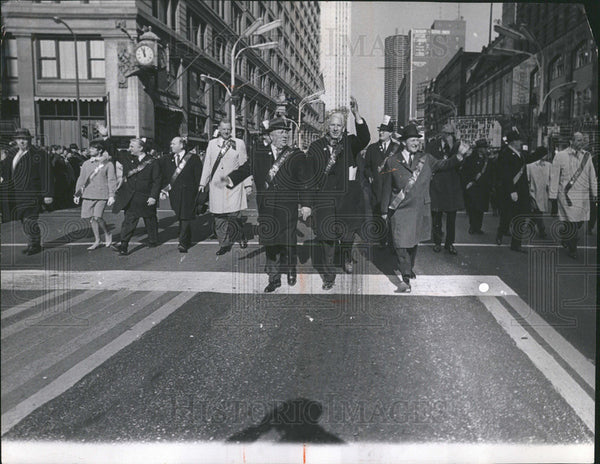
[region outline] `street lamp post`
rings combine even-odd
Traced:
[[[76,112],[78,132],[79,148],[83,149],[82,132],[81,116],[80,103],[80,85],[79,78],[78,55],[77,37],[72,29],[64,20],[57,16],[54,16],[53,19],[55,23],[59,24],[63,24],[69,31],[73,36],[75,55],[75,65],[76,95]]]
[[[233,98],[233,94],[235,86],[235,63],[238,56],[244,51],[248,49],[268,49],[277,47],[279,44],[276,42],[268,42],[245,47],[236,52],[236,49],[240,41],[245,38],[263,34],[281,26],[282,20],[275,20],[266,24],[262,24],[265,18],[260,17],[249,26],[245,31],[240,34],[239,38],[235,41],[231,51],[230,76],[230,100],[232,133],[234,138],[236,135],[236,116],[235,103]]]
[[[298,109],[298,147],[301,148],[301,126],[302,108],[307,104],[309,104],[319,100],[320,98],[325,92],[324,90],[320,90],[302,99],[299,104]]]

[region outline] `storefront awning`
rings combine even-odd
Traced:
[[[19,98],[18,96],[12,95],[2,95],[1,98],[1,100],[17,101]]]
[[[40,96],[34,96],[35,101],[76,101],[76,98],[70,97]],[[91,102],[99,102],[104,101],[106,97],[102,96],[97,97],[80,97],[80,101]]]

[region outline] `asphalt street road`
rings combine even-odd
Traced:
[[[356,270],[353,276],[340,275],[331,293],[320,291],[320,278],[313,265],[320,255],[309,228],[299,227],[299,283],[292,289],[285,284],[274,294],[265,296],[264,253],[254,237],[245,251],[237,246],[223,258],[214,256],[219,245],[212,239],[207,215],[194,223],[195,244],[186,255],[176,252],[177,229],[170,211],[159,212],[160,248],[145,248],[143,229],[138,229],[132,254],[124,258],[105,248],[88,252],[91,234],[74,209],[43,215],[44,253],[26,258],[19,253],[24,241],[19,223],[2,225],[2,445],[15,444],[17,457],[23,440],[98,443],[176,441],[207,443],[305,443],[353,446],[364,444],[481,444],[560,447],[543,449],[542,453],[557,459],[567,450],[583,462],[593,453],[595,367],[596,235],[583,237],[579,260],[573,262],[553,240],[540,241],[533,236],[523,255],[493,243],[497,217],[485,216],[483,237],[467,235],[466,215],[459,214],[457,224],[457,256],[433,253],[431,243],[420,246],[412,295],[397,295],[394,259],[388,250],[359,243],[356,249]],[[119,231],[121,216],[106,215],[107,222]],[[246,229],[251,233],[256,213],[250,210]],[[555,230],[551,218],[547,218],[548,231]],[[243,459],[253,463],[249,450]],[[358,451],[344,462],[361,456]]]

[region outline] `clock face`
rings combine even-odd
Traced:
[[[152,48],[146,45],[140,45],[136,50],[135,56],[137,60],[140,65],[148,65],[152,63],[154,59],[154,52]]]

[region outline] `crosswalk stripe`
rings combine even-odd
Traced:
[[[110,290],[133,289],[143,291],[183,291],[244,294],[262,293],[267,280],[266,275],[236,272],[190,272],[134,271],[121,270],[53,273],[51,279],[46,278],[49,271],[37,270],[8,270],[3,272],[2,288],[14,290],[44,290],[48,285],[53,286],[68,283],[69,289],[100,290]],[[366,274],[338,275],[334,288],[329,291],[322,289],[322,280],[320,274],[298,274],[298,285],[292,287],[284,286],[273,294],[328,294],[414,296],[437,296],[446,297],[487,295],[498,296],[515,295],[514,291],[497,276],[481,275],[420,275],[412,281],[412,292],[408,294],[396,293],[400,281],[397,277],[378,274]]]
[[[1,418],[1,434],[4,434],[20,421],[40,406],[60,395],[86,375],[98,367],[115,354],[140,337],[147,331],[153,327],[195,296],[192,291],[178,294],[125,332],[77,364],[29,397],[12,408],[3,411]]]
[[[3,377],[2,393],[3,397],[18,389],[26,382],[34,378],[41,372],[52,367],[60,361],[83,347],[102,337],[107,332],[123,323],[136,312],[141,311],[147,306],[161,297],[166,292],[151,292],[136,301],[134,309],[129,305],[123,306],[123,298],[116,299],[100,311],[105,314],[113,308],[118,310],[117,314],[112,314],[108,317],[104,317],[93,323],[89,328],[78,335],[69,339],[68,343],[61,344],[59,349],[49,352],[44,356],[36,357],[34,361],[20,366],[21,368],[6,370],[11,373]],[[60,332],[53,335],[57,341],[62,338]]]
[[[557,332],[553,327],[534,311],[517,295],[506,296],[505,299],[517,312],[529,326],[543,338],[577,373],[592,389],[595,389],[595,367],[593,363],[584,356],[570,343]]]
[[[101,293],[101,290],[88,290],[72,297],[64,301],[60,301],[46,307],[34,318],[26,318],[8,325],[3,325],[0,337],[3,340],[33,325],[37,325],[42,323],[53,317],[57,317],[57,314],[62,315],[64,311],[54,311],[58,306],[63,305],[67,307],[72,307],[85,301],[97,296]],[[70,290],[75,290],[74,288]]]
[[[513,318],[505,307],[499,302],[497,298],[485,296],[479,298],[505,331],[513,340],[519,349],[523,351],[537,368],[541,371],[593,434],[595,425],[594,412],[594,401],[555,359]]]
[[[384,462],[392,464],[401,463],[434,463],[441,464],[458,462],[468,464],[487,462],[517,463],[585,463],[594,462],[594,444],[524,444],[470,443],[402,443],[398,444],[378,442],[347,443],[342,445],[322,444],[317,445],[268,443],[236,444],[213,442],[147,443],[134,442],[116,443],[32,442],[4,440],[2,449],[3,461],[27,464],[62,464],[66,462],[75,462],[83,464],[103,464],[117,461],[132,464],[195,464],[199,462],[248,464],[272,462],[321,464],[341,461],[346,464]]]
[[[69,290],[55,290],[57,291],[46,293],[38,297],[19,304],[8,309],[2,310],[1,315],[1,320],[11,317],[36,306],[44,303],[53,301],[67,292]]]

